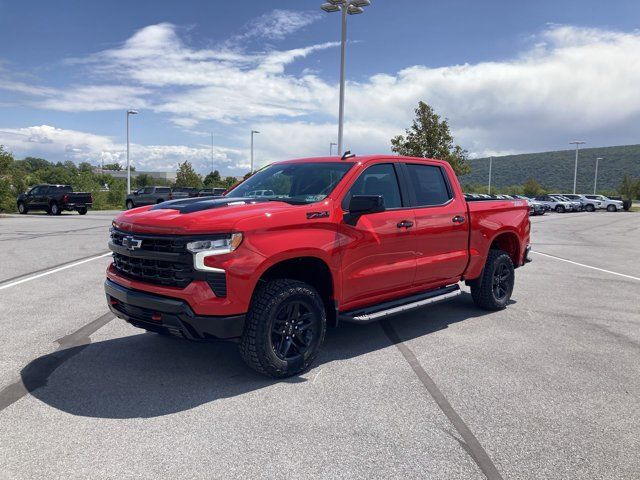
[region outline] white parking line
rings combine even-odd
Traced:
[[[533,253],[540,255],[557,260],[562,261],[583,267],[615,275],[634,280],[640,281],[640,278],[620,273],[600,268],[576,262],[562,258],[547,254],[532,250],[532,254]]]
[[[109,252],[103,254],[92,257],[60,267],[50,270],[9,283],[4,285],[0,285],[0,290],[2,290],[14,286],[49,275],[67,269],[101,258],[111,255],[113,253]]]

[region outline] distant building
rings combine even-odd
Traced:
[[[155,179],[168,181],[169,182],[176,182],[177,172],[163,172],[141,171],[135,170],[137,171],[131,171],[131,178],[134,179],[143,174],[147,175]],[[115,178],[127,179],[127,174],[126,170],[117,171],[113,170],[102,170],[98,167],[94,168],[94,173],[103,173],[111,176]]]

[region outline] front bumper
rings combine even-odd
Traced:
[[[110,310],[118,317],[137,327],[152,331],[171,334],[192,340],[219,339],[230,339],[240,337],[243,331],[245,315],[221,316],[197,316],[185,301],[152,294],[124,287],[108,279],[105,282],[105,292]]]

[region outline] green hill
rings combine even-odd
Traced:
[[[573,187],[575,150],[558,151],[493,157],[492,172],[492,184],[498,188],[523,183],[530,177],[534,178],[548,190],[570,192]],[[577,192],[592,193],[593,187],[596,158],[602,157],[598,165],[598,190],[617,190],[624,175],[628,174],[635,178],[640,177],[640,145],[629,145],[608,147],[580,149],[577,180]],[[472,172],[460,178],[462,184],[479,184],[486,185],[488,181],[489,158],[470,159]]]

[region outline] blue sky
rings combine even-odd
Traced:
[[[250,128],[262,131],[255,139],[258,164],[295,156],[324,155],[336,135],[339,15],[320,12],[318,2],[305,0],[224,2],[214,1],[152,2],[0,1],[0,141],[18,156],[37,155],[53,160],[107,162],[124,160],[124,112],[129,106],[141,111],[132,121],[132,160],[146,170],[174,168],[178,161],[189,159],[202,173],[210,169],[209,134],[214,131],[215,167],[230,175],[246,171]],[[634,21],[640,18],[640,2],[562,1],[513,2],[373,0],[365,15],[349,17],[348,76],[345,145],[358,153],[389,152],[389,138],[409,126],[417,100],[425,100],[450,121],[456,140],[474,156],[567,148],[568,140],[581,136],[592,146],[638,143],[640,34]]]

